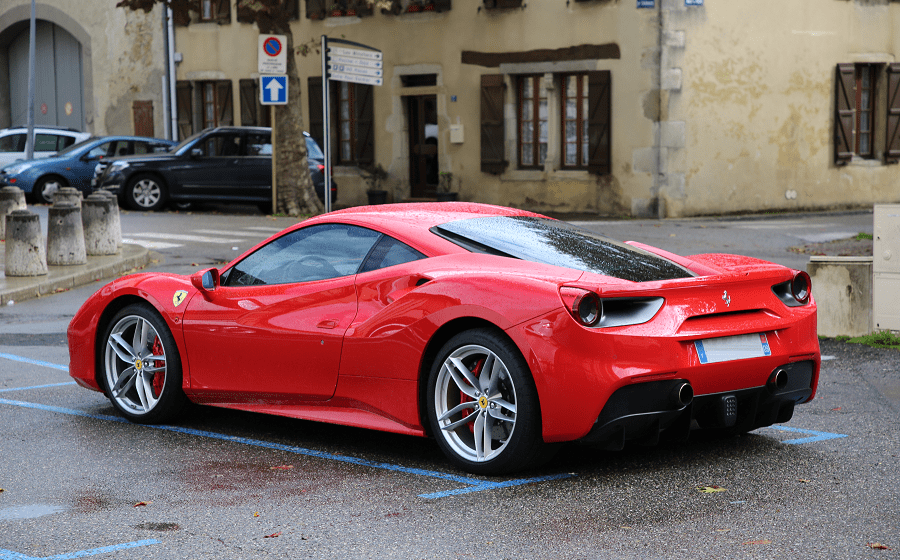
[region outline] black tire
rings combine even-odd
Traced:
[[[36,203],[49,204],[53,204],[53,197],[56,191],[60,188],[67,187],[68,183],[59,177],[51,176],[40,178],[35,184],[32,191],[34,199]]]
[[[440,350],[430,372],[425,398],[429,425],[438,445],[452,463],[463,470],[480,475],[497,475],[530,468],[549,458],[542,440],[539,399],[527,364],[516,346],[501,333],[488,329],[475,329],[456,334]]]
[[[131,209],[141,211],[156,211],[162,209],[166,204],[168,197],[167,187],[159,177],[155,175],[145,173],[137,175],[128,182],[124,192],[124,197],[127,204]]]
[[[123,416],[136,423],[152,424],[170,421],[182,411],[187,401],[182,389],[182,371],[179,351],[171,332],[158,312],[147,303],[138,303],[127,306],[114,315],[104,331],[99,348],[99,363],[101,382],[106,394],[114,406]]]

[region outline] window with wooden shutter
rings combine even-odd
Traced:
[[[176,87],[177,114],[179,139],[184,139],[191,135],[195,132],[193,125],[193,121],[192,84],[188,81],[177,81]]]
[[[232,85],[230,80],[222,80],[216,82],[217,94],[216,98],[217,116],[215,126],[228,126],[233,125]]]
[[[323,150],[325,149],[324,138],[324,118],[322,98],[322,77],[309,77],[307,96],[309,111],[309,133]],[[332,138],[334,137],[332,132]]]
[[[522,0],[483,0],[484,7],[489,10],[496,9],[500,9],[517,8],[522,7]]]
[[[505,137],[504,106],[506,85],[502,74],[495,75],[481,75],[481,170],[486,173],[499,174],[504,172],[508,163],[505,157]]]
[[[835,165],[845,165],[851,160],[854,154],[854,141],[853,134],[855,110],[855,64],[837,64],[836,83],[834,153]]]
[[[374,87],[367,85],[332,81],[329,88],[331,105],[330,126],[332,160],[341,165],[371,166],[374,162]],[[322,77],[310,77],[308,79],[309,133],[324,150],[324,112],[322,104]]]
[[[306,18],[313,20],[320,20],[326,18],[326,0],[306,0]]]
[[[900,63],[890,63],[887,69],[887,106],[885,154],[884,152],[885,163],[895,164],[900,160]]]
[[[611,170],[611,73],[607,71],[588,72],[588,128],[587,132],[588,144],[588,172],[596,174],[609,174]]]
[[[370,167],[374,162],[374,127],[373,86],[360,84],[347,84],[355,87],[355,138],[356,142],[355,157],[356,164],[360,167]]]
[[[241,122],[242,126],[258,126],[269,127],[271,122],[269,106],[265,106],[260,103],[259,82],[257,79],[241,79],[239,83]]]

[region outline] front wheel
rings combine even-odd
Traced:
[[[115,315],[106,330],[103,339],[105,349],[102,354],[102,378],[108,396],[117,410],[130,420],[140,423],[156,423],[171,420],[180,412],[186,401],[182,388],[182,372],[180,358],[176,343],[164,321],[150,305],[141,303],[127,306]]]
[[[133,210],[144,211],[155,211],[160,209],[164,206],[167,196],[166,188],[160,179],[152,175],[145,174],[139,175],[129,182],[125,190],[125,199],[127,203]]]
[[[486,329],[474,329],[457,334],[442,347],[431,370],[426,397],[428,417],[432,432],[442,450],[452,463],[465,470],[476,474],[493,475],[529,468],[540,460],[544,446],[541,435],[540,409],[536,390],[528,366],[515,345],[500,333]]]
[[[59,178],[55,177],[46,177],[39,180],[34,187],[34,198],[37,203],[52,204],[55,195],[59,189],[68,186],[66,182]]]

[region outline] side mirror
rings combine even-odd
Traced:
[[[220,278],[218,269],[214,268],[198,272],[191,275],[191,283],[195,288],[205,295],[216,290],[219,286]]]
[[[192,158],[200,158],[203,154],[203,150],[200,148],[195,148],[191,149],[190,154]]]

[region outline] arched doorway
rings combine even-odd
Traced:
[[[36,125],[71,127],[78,130],[85,130],[85,119],[83,97],[82,47],[76,38],[60,26],[39,19],[36,23],[35,78],[35,108],[34,121]],[[28,90],[29,30],[27,26],[12,39],[7,48],[10,121],[10,125],[23,125],[27,122]]]

